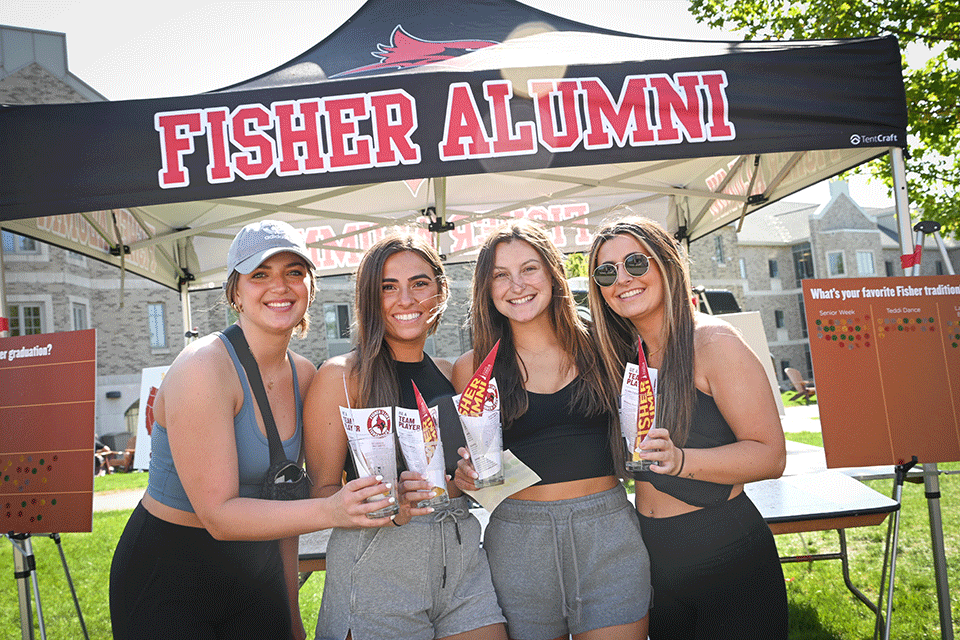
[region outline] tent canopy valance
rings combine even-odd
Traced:
[[[766,43],[678,41],[619,34],[556,18],[512,1],[458,3],[413,15],[394,0],[372,0],[332,35],[285,66],[245,83],[207,94],[150,100],[8,107],[0,111],[0,219],[4,228],[118,264],[172,288],[216,286],[223,280],[226,249],[237,228],[254,219],[274,216],[303,229],[324,273],[352,271],[364,249],[391,225],[432,226],[449,260],[467,259],[490,224],[500,218],[521,215],[542,220],[554,230],[556,244],[568,252],[584,247],[592,227],[612,208],[625,203],[692,241],[757,208],[906,144],[906,111],[898,45],[894,38]]]

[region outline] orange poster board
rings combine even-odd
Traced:
[[[831,468],[904,463],[916,455],[920,462],[960,461],[960,276],[931,276],[803,280],[803,293],[827,466]]]
[[[0,524],[4,532],[35,533],[90,532],[92,527],[96,361],[95,329],[81,331],[0,338]]]

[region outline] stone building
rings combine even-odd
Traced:
[[[848,186],[843,180],[830,183],[831,199],[822,205],[787,202],[774,203],[748,216],[739,234],[731,226],[691,246],[691,270],[695,284],[732,289],[745,311],[760,311],[775,371],[785,381],[784,367],[797,368],[808,380],[813,378],[803,307],[801,280],[811,278],[877,277],[901,275],[899,235],[894,209],[863,209],[850,197]],[[949,272],[932,239],[925,243],[921,267],[921,275],[942,275]],[[954,272],[960,272],[960,243],[945,239]]]

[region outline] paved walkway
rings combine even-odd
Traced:
[[[819,415],[819,408],[817,404],[787,407],[785,411],[786,415],[780,418],[784,432],[792,432],[807,431],[820,432],[821,430]]]
[[[101,511],[124,510],[135,508],[144,493],[144,489],[118,491],[103,493],[94,493],[93,504],[93,512]]]

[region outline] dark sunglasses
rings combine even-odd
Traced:
[[[639,277],[645,275],[649,268],[649,257],[641,253],[631,253],[624,258],[623,262],[617,263],[606,263],[598,265],[593,272],[593,279],[600,287],[607,287],[612,285],[618,280],[618,265],[622,264],[627,274],[634,277]]]
[[[305,477],[310,484],[313,484],[303,467],[290,461],[288,464],[280,468],[276,473],[274,479],[274,484],[295,483],[299,482]]]

